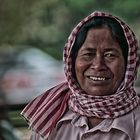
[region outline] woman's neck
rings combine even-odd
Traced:
[[[105,119],[95,117],[92,117],[88,118],[88,124],[90,129],[96,126],[104,120]]]

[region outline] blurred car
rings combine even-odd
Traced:
[[[58,61],[53,58],[42,51],[36,48],[28,48],[30,49],[26,49],[15,56],[15,64],[12,66],[3,74],[1,82],[2,86],[1,86],[4,93],[5,93],[7,102],[9,104],[25,104],[37,96],[41,94],[50,88],[61,82],[65,81],[65,78],[63,70],[63,65],[62,61]]]

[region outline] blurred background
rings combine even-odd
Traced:
[[[72,29],[79,21],[92,12],[96,10],[99,10],[113,13],[126,21],[136,34],[138,40],[140,41],[140,1],[134,0],[113,0],[109,1],[103,0],[39,0],[0,0],[0,93],[0,97],[4,97],[4,101],[8,108],[7,113],[11,121],[13,126],[16,127],[20,134],[26,136],[26,138],[23,137],[24,140],[29,136],[24,134],[29,132],[25,128],[27,127],[24,121],[20,116],[20,112],[28,102],[38,95],[44,92],[44,91],[60,82],[65,81],[65,77],[63,71],[63,61],[62,63],[63,48]],[[138,94],[140,94],[140,69],[138,73],[138,78],[135,84],[135,88]]]

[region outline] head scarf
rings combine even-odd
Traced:
[[[95,116],[101,118],[115,118],[124,115],[132,110],[138,106],[140,102],[139,98],[136,94],[134,90],[134,82],[137,74],[137,70],[140,63],[140,57],[139,53],[138,44],[134,34],[128,26],[122,21],[118,18],[108,13],[95,11],[91,14],[85,18],[73,29],[64,48],[64,55],[65,71],[67,82],[58,85],[47,91],[29,103],[21,113],[29,123],[31,128],[33,129],[45,138],[48,138],[49,135],[54,128],[59,119],[60,119],[66,110],[68,108],[74,112],[89,117],[93,117]],[[75,41],[76,35],[81,27],[88,21],[96,16],[105,17],[109,17],[115,20],[119,23],[122,28],[128,44],[129,49],[128,52],[128,57],[125,75],[124,79],[115,94],[107,96],[93,96],[85,94],[79,87],[72,74],[71,50]]]

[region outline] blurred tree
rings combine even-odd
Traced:
[[[115,13],[116,12],[126,18],[129,22],[133,22],[133,21],[137,20],[138,17],[140,20],[140,13],[139,9],[140,5],[140,0],[139,2],[136,0],[131,1],[133,0],[122,0],[124,1],[120,0],[116,0],[116,1],[114,0],[113,6],[112,9]]]
[[[58,0],[28,0],[14,0],[8,1],[10,0],[0,0],[0,43],[1,45],[5,43],[12,44],[16,44],[18,43],[26,45],[31,45],[35,47],[39,47],[58,59],[62,59],[62,50],[66,40],[67,40],[69,34],[74,26],[84,17],[90,13],[96,10],[100,10],[110,12],[115,14],[123,18],[130,23],[133,24],[138,21],[140,21],[140,14],[139,9],[140,5],[140,1],[134,0],[114,0],[110,1],[102,0]]]
[[[131,1],[132,0],[123,0],[125,1],[117,0],[108,1],[102,0],[88,0],[84,1],[80,0],[50,0],[46,0],[42,6],[40,16],[38,14],[38,18],[34,21],[33,20],[29,27],[28,25],[27,27],[28,37],[26,33],[27,40],[25,41],[31,45],[36,46],[41,48],[55,57],[59,59],[62,59],[62,49],[67,38],[73,27],[84,17],[90,13],[96,10],[100,10],[104,11],[111,12],[123,18],[127,21],[132,24],[137,20],[140,19],[139,7],[140,3],[140,2],[139,2],[135,0]]]
[[[12,44],[18,41],[22,38],[22,31],[23,27],[27,22],[34,14],[33,8],[36,3],[37,5],[38,1],[36,0],[17,0],[0,0],[0,45],[9,43]]]

